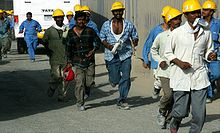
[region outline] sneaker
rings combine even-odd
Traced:
[[[172,118],[170,122],[170,132],[173,133],[177,133],[178,130],[181,122],[182,121],[175,118]]]
[[[3,54],[3,58],[7,58],[7,54]]]
[[[35,62],[35,59],[32,59],[31,61],[32,63]]]
[[[89,96],[90,95],[86,94],[84,95],[84,99],[87,99]]]
[[[110,84],[113,88],[116,87],[117,84],[115,84],[110,82]]]
[[[160,89],[158,89],[154,88],[154,90],[152,96],[153,99],[157,99],[158,98],[160,93]]]
[[[129,110],[130,108],[128,104],[124,102],[119,102],[118,104],[117,102],[117,107],[118,109]]]
[[[91,85],[91,88],[95,88],[96,86],[95,81],[93,81]]]
[[[166,129],[169,130],[170,130],[170,122],[166,122]]]
[[[211,97],[207,97],[206,102],[207,103],[212,103],[212,101]]]
[[[166,127],[166,121],[165,123],[166,117],[163,115],[164,114],[159,111],[158,112],[157,119],[157,124],[162,128],[160,129],[165,129]]]
[[[79,111],[85,111],[86,110],[84,105],[77,105],[78,112]]]
[[[47,91],[47,93],[48,97],[52,97],[54,95],[55,91],[55,89],[52,89],[50,86]]]

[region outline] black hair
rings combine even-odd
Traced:
[[[27,17],[27,15],[31,15],[32,17],[32,13],[31,12],[27,12],[26,15]]]
[[[74,17],[74,20],[77,20],[77,18],[82,17],[86,18],[86,13],[81,11],[78,12],[77,11]]]

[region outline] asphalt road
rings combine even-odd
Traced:
[[[16,44],[13,42],[12,52],[7,56],[9,57],[0,61],[0,132],[3,133],[71,133],[168,133],[170,130],[163,130],[158,127],[156,123],[156,118],[158,106],[158,99],[154,100],[151,96],[153,85],[153,81],[152,72],[143,68],[140,60],[135,57],[132,58],[132,63],[133,67],[132,74],[132,86],[128,98],[128,102],[131,107],[130,110],[118,110],[115,105],[118,94],[117,88],[112,88],[108,82],[108,77],[104,62],[102,53],[98,53],[96,56],[96,87],[92,90],[91,95],[86,102],[86,111],[82,112],[77,111],[75,103],[74,92],[74,88],[72,83],[68,92],[68,97],[69,101],[65,103],[61,103],[57,102],[57,94],[51,98],[47,97],[46,92],[48,87],[49,69],[48,56],[37,54],[36,62],[32,63],[28,60],[28,55],[24,54],[18,55],[16,51]],[[203,129],[203,133],[220,133],[220,100],[218,95],[215,100],[211,104],[207,104],[207,115],[205,124]],[[191,116],[188,118],[184,119],[179,130],[180,133],[186,133],[189,129]]]

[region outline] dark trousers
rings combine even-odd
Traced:
[[[191,90],[190,92],[182,91],[174,91],[174,103],[173,108],[171,113],[173,118],[181,119],[188,116],[190,107],[190,103],[192,107],[192,112],[191,110],[192,116],[191,126],[189,132],[190,133],[197,133],[201,132],[203,126],[205,121],[206,111],[206,103],[207,91],[207,87],[206,89],[198,90]]]

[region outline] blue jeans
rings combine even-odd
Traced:
[[[220,61],[213,61],[208,64],[209,72],[208,77],[209,75],[209,79],[211,83],[211,84],[208,88],[208,97],[212,97],[214,96],[213,92],[216,86],[215,85],[215,81],[219,79],[220,77]]]
[[[122,102],[125,101],[128,95],[129,89],[130,91],[131,82],[130,78],[131,66],[131,59],[130,57],[122,61],[120,61],[119,56],[118,57],[117,53],[111,61],[106,61],[106,65],[108,70],[109,78],[109,80],[111,83],[118,84],[119,91],[120,95],[118,99],[118,102]]]

